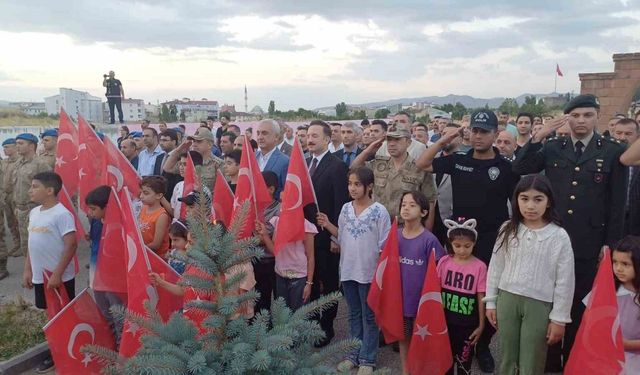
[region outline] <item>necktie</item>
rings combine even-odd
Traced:
[[[577,159],[580,159],[583,153],[584,144],[581,141],[577,141],[575,144],[575,152]]]
[[[345,152],[345,160],[344,160],[347,165],[348,166],[352,165],[351,164],[354,152]]]
[[[318,161],[317,158],[313,158],[311,165],[309,169],[309,172],[310,176],[313,176],[317,168]]]

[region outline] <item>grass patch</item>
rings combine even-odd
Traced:
[[[0,111],[0,127],[23,126],[54,126],[58,124],[58,120],[49,116],[44,115],[36,116],[29,116],[20,111],[16,109],[12,109],[2,108]]]
[[[37,309],[23,298],[18,296],[15,301],[0,305],[0,361],[4,361],[18,354],[22,353],[35,345],[45,341],[44,334],[42,328],[46,323],[47,319],[44,311]]]

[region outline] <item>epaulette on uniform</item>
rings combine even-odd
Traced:
[[[392,159],[391,158],[390,156],[376,155],[375,157],[375,161],[376,160],[388,161]]]

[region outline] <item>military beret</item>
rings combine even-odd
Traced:
[[[142,136],[142,132],[136,131],[129,133],[129,137],[132,138],[141,138]]]
[[[573,109],[580,108],[592,108],[599,109],[600,105],[598,100],[596,96],[589,94],[585,94],[583,95],[579,95],[574,98],[565,106],[564,110],[564,114],[570,113]]]
[[[56,137],[58,137],[58,130],[56,129],[48,129],[41,133],[41,137],[43,138],[47,136]]]
[[[180,127],[173,127],[175,128],[170,128],[173,130],[184,135],[185,131]]]
[[[35,135],[28,133],[21,133],[14,138],[17,140],[23,140],[31,142],[36,144],[38,143],[38,139]]]
[[[16,143],[14,138],[9,138],[7,139],[2,142],[2,146],[15,144]]]

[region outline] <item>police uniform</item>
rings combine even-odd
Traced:
[[[15,203],[16,213],[19,229],[21,255],[26,255],[28,247],[28,224],[29,212],[38,205],[31,202],[28,192],[32,182],[33,177],[38,173],[53,170],[44,160],[37,157],[27,158],[21,157],[14,171],[12,181],[14,187],[13,196]],[[37,137],[27,133],[16,136],[16,139],[24,139],[37,144]]]
[[[591,289],[596,272],[600,250],[604,244],[612,246],[622,237],[628,173],[626,167],[618,161],[625,148],[619,141],[594,133],[579,158],[574,148],[577,140],[570,137],[557,137],[549,139],[546,144],[529,142],[524,146],[513,165],[515,173],[528,174],[544,171],[553,186],[557,211],[563,226],[570,236],[574,252],[576,280],[572,313],[572,323],[567,328],[565,339],[565,356],[571,347],[584,310],[582,300]],[[565,113],[569,113],[576,108],[599,108],[596,98],[590,95],[580,95],[572,100],[565,109]]]
[[[427,198],[431,202],[435,202],[437,195],[434,179],[432,173],[427,172],[417,167],[413,158],[407,152],[405,161],[397,170],[391,157],[385,156],[376,156],[373,160],[366,162],[366,165],[373,170],[375,179],[374,187],[373,191],[375,200],[385,206],[392,218],[398,215],[400,201],[403,193],[408,191],[415,190],[421,191]],[[403,137],[410,136],[409,132],[404,133],[397,131],[397,132],[388,132],[387,137],[399,138]]]

